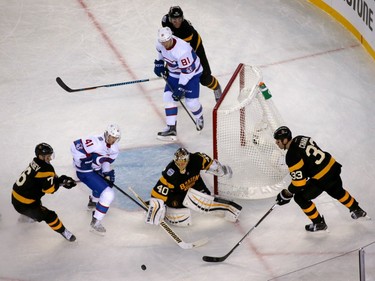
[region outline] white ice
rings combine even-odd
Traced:
[[[352,221],[346,208],[324,194],[315,201],[320,212],[325,215],[330,232],[311,234],[303,229],[308,220],[294,202],[275,209],[245,240],[224,263],[210,264],[202,261],[202,255],[222,256],[228,252],[274,203],[274,198],[247,201],[238,200],[244,207],[240,222],[234,225],[221,219],[194,214],[194,226],[187,229],[173,228],[186,242],[209,236],[210,242],[201,248],[182,250],[159,228],[143,224],[144,212],[125,199],[132,208],[112,207],[103,222],[108,231],[104,238],[89,232],[90,213],[86,211],[89,189],[80,184],[72,190],[61,189],[55,195],[46,195],[42,201],[48,208],[55,210],[67,228],[77,236],[77,241],[71,244],[50,230],[46,223],[22,224],[17,222],[18,215],[10,203],[12,185],[32,158],[35,144],[45,141],[54,147],[56,154],[53,164],[59,174],[74,175],[69,150],[70,143],[79,137],[102,132],[111,121],[121,124],[123,135],[120,144],[123,153],[131,149],[158,148],[164,144],[155,139],[156,132],[164,127],[164,113],[162,101],[163,81],[157,81],[69,94],[56,85],[55,78],[59,76],[71,87],[78,88],[153,77],[153,62],[156,56],[154,45],[161,18],[172,5],[180,4],[185,15],[200,32],[212,70],[224,87],[239,62],[259,66],[277,107],[294,133],[313,136],[321,147],[331,152],[343,166],[342,178],[346,187],[370,216],[375,217],[373,164],[375,157],[374,144],[375,62],[360,44],[347,30],[328,15],[304,0],[202,1],[194,0],[177,3],[173,1],[58,0],[4,1],[0,2],[0,143],[2,150],[0,189],[0,280],[58,281],[99,280],[201,280],[359,280],[357,250],[375,241],[374,221]],[[198,135],[186,114],[181,110],[178,119],[179,144],[191,150],[212,153],[211,113],[214,103],[212,91],[201,87],[201,98],[207,127]],[[160,159],[156,153],[139,154],[140,169],[132,185],[146,195],[153,186],[144,186],[145,176],[155,183],[160,174],[148,175],[148,167]],[[375,248],[373,244],[366,248],[366,280],[375,280]],[[159,166],[159,172],[170,159],[166,158]],[[148,267],[146,271],[141,270],[142,263]],[[133,167],[125,167],[131,172]]]

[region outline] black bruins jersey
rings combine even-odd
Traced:
[[[169,27],[172,31],[175,36],[189,43],[195,52],[197,53],[198,57],[201,57],[198,53],[198,48],[201,44],[201,37],[188,20],[184,19],[183,20],[179,29],[175,28],[171,22],[169,21],[169,17],[167,13],[162,19],[162,26],[165,27]]]
[[[151,196],[163,200],[167,206],[174,207],[182,207],[182,202],[189,188],[200,190],[205,187],[200,175],[201,170],[208,170],[213,161],[209,156],[203,153],[198,152],[194,153],[190,153],[189,160],[185,173],[181,173],[179,169],[172,160],[163,171],[161,177],[151,192]]]
[[[288,166],[292,181],[288,189],[290,192],[295,193],[302,189],[306,184],[308,179],[319,180],[324,180],[331,177],[329,176],[340,174],[341,166],[329,153],[322,150],[319,147],[309,136],[298,136],[293,138],[286,155],[286,163]]]
[[[36,203],[40,204],[40,200],[42,196],[47,193],[54,193],[59,187],[54,185],[57,177],[54,169],[52,165],[47,163],[46,162],[35,157],[31,163],[28,166],[21,174],[19,178],[13,186],[12,197],[12,202],[20,204],[31,204]]]

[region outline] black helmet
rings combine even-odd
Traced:
[[[171,18],[178,18],[183,17],[183,13],[182,9],[178,6],[173,6],[171,7],[170,8],[170,9],[168,13],[170,19]]]
[[[292,139],[292,134],[289,128],[285,126],[282,126],[275,130],[274,135],[274,139],[279,140],[286,139],[284,138],[288,139],[288,141]]]
[[[45,143],[39,143],[35,148],[35,154],[38,158],[39,155],[48,155],[53,154],[53,149],[49,144]]]

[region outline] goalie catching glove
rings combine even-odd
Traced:
[[[215,159],[212,163],[208,170],[206,172],[214,175],[217,176],[223,177],[224,176],[230,179],[232,177],[233,173],[231,167],[227,165],[222,165],[219,161]]]

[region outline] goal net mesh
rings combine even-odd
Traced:
[[[213,133],[214,157],[224,164],[231,166],[233,173],[231,180],[224,177],[215,177],[214,182],[215,193],[224,196],[247,199],[260,199],[274,196],[287,185],[288,177],[288,171],[285,161],[285,153],[277,147],[273,138],[273,132],[279,127],[285,124],[273,102],[270,94],[263,94],[259,86],[262,81],[262,76],[259,68],[240,63],[225,89],[221,98],[213,110]]]

